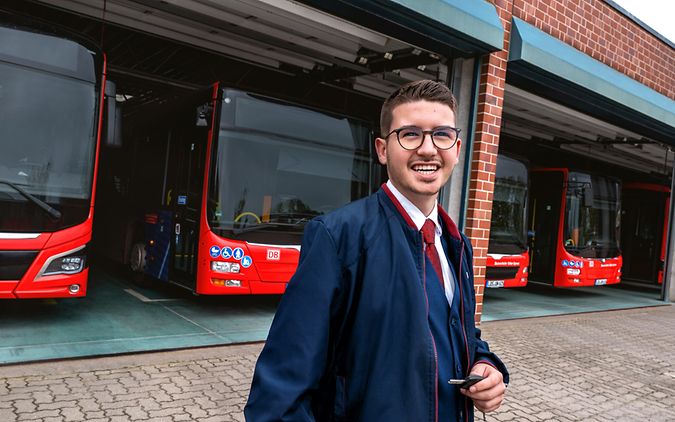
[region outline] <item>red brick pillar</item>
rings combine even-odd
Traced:
[[[465,233],[471,240],[474,250],[474,267],[476,299],[475,322],[480,322],[482,312],[485,281],[485,270],[488,247],[495,174],[499,143],[499,137],[503,104],[511,17],[510,2],[495,0],[497,11],[506,30],[504,44],[505,49],[483,57],[478,97],[477,112],[470,177],[468,205]]]

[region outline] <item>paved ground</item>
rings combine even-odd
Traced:
[[[487,421],[675,421],[675,307],[670,306],[506,321],[485,322],[482,327],[485,336],[511,369],[512,380],[506,401],[500,412],[487,415]],[[50,422],[73,421],[224,421],[240,421],[255,360],[262,344],[252,344],[157,353],[0,367],[0,422],[32,420]]]

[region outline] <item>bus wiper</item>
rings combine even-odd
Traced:
[[[277,223],[273,222],[261,223],[254,226],[237,229],[233,229],[233,233],[236,235],[257,231],[270,228],[275,228],[288,227],[292,228],[303,225],[309,221],[309,218],[303,218],[293,223]]]
[[[55,220],[60,219],[63,214],[43,201],[37,198],[31,194],[27,192],[22,188],[9,181],[0,179],[0,183],[10,187],[15,190],[28,200],[36,205],[44,211],[51,217]]]

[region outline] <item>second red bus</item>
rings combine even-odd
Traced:
[[[619,283],[621,279],[622,257],[619,247],[621,186],[618,180],[611,177],[563,168],[539,168],[531,171],[530,228],[533,233],[531,244],[530,282],[535,281],[558,287],[573,287],[606,285]]]

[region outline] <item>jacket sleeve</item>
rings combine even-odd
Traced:
[[[331,327],[339,306],[339,296],[342,272],[335,243],[321,220],[312,220],[305,228],[298,268],[290,281],[277,310],[265,345],[258,359],[247,404],[244,413],[247,421],[254,422],[279,421],[313,421],[312,404],[328,362],[331,338]]]
[[[475,329],[476,335],[476,348],[474,365],[477,363],[486,363],[494,367],[502,373],[504,383],[508,385],[509,381],[509,374],[505,365],[497,356],[497,355],[490,351],[487,343],[481,339],[481,330],[477,328]]]

